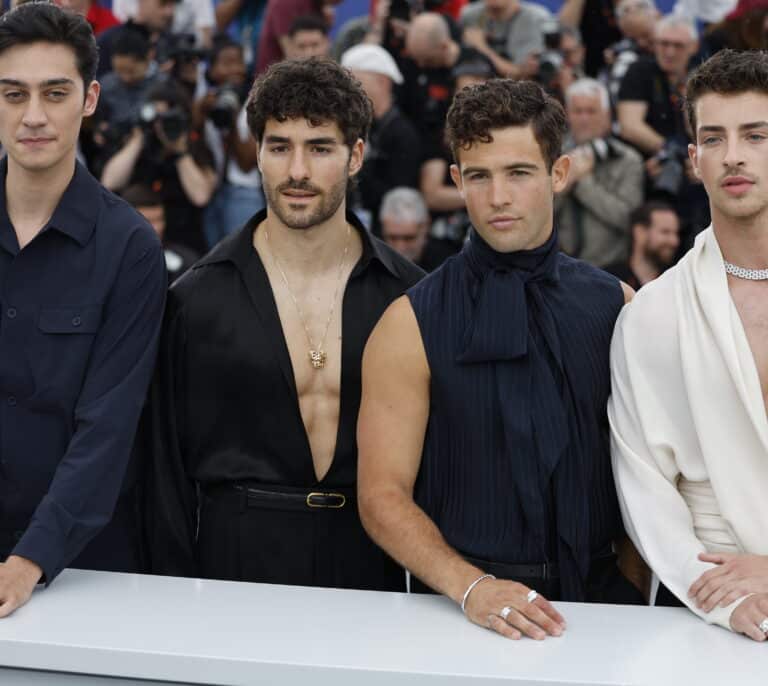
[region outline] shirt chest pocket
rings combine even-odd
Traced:
[[[95,334],[101,322],[102,305],[89,305],[91,306],[68,307],[53,307],[41,308],[38,323],[39,330],[46,334]]]
[[[101,324],[102,316],[102,305],[85,305],[84,306],[42,307],[39,312],[36,331],[33,335],[34,342],[30,347],[32,354],[28,358],[33,371],[36,394],[66,404],[74,398],[82,387],[92,351],[93,342]]]

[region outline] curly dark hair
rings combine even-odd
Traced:
[[[476,142],[487,143],[493,142],[491,130],[532,124],[533,132],[549,171],[561,152],[563,138],[567,130],[567,120],[562,106],[557,100],[550,96],[538,85],[530,81],[516,81],[509,79],[492,79],[484,83],[466,87],[456,94],[447,116],[446,137],[457,165],[459,161],[459,149],[467,149]]]
[[[692,72],[687,82],[686,88],[685,113],[695,139],[696,131],[695,103],[705,94],[712,93],[723,95],[737,95],[752,91],[768,95],[768,52],[755,50],[742,51],[723,49],[707,60]]]
[[[328,58],[312,58],[297,60],[287,60],[273,65],[255,81],[250,93],[247,106],[247,120],[251,133],[258,142],[262,139],[266,123],[271,118],[283,123],[288,119],[305,119],[315,126],[332,122],[336,123],[341,131],[345,144],[350,147],[358,140],[367,138],[372,118],[372,104],[360,83],[349,71]]]

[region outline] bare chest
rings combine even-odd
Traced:
[[[740,317],[756,366],[760,380],[764,403],[768,413],[768,282],[755,282],[739,281],[729,278],[732,297]]]
[[[331,467],[336,447],[341,405],[342,309],[345,288],[351,269],[345,269],[332,275],[290,282],[274,264],[266,264],[265,268],[271,284],[278,315],[292,366],[299,408],[311,454],[316,477],[321,480]]]

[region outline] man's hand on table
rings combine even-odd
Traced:
[[[548,636],[560,636],[565,628],[565,620],[543,596],[538,595],[532,603],[527,600],[530,589],[522,584],[513,581],[489,579],[478,584],[471,592],[467,600],[465,608],[467,617],[473,622],[481,626],[492,629],[506,637],[516,640],[525,635],[541,641]],[[505,620],[500,616],[505,607],[511,608]]]
[[[768,594],[764,593],[757,593],[747,598],[742,602],[738,606],[733,612],[730,619],[731,628],[736,632],[741,633],[759,642],[767,641],[768,636],[764,630],[760,628],[762,624],[768,620]]]
[[[768,593],[768,556],[748,554],[714,553],[703,553],[699,555],[699,560],[717,565],[703,574],[693,583],[689,590],[689,595],[700,609],[708,613],[716,606],[725,607],[739,598],[751,593]]]
[[[43,575],[42,569],[35,563],[23,557],[12,555],[4,563],[0,563],[0,618],[7,616],[28,601],[36,585]]]

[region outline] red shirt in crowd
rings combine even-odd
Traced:
[[[272,64],[283,59],[284,55],[278,39],[287,36],[292,23],[297,17],[311,14],[322,15],[323,0],[269,0],[266,9],[258,48],[257,73],[262,73]]]
[[[114,14],[108,9],[99,5],[98,3],[94,2],[90,6],[86,18],[91,25],[96,36],[100,35],[103,31],[121,23]]]

